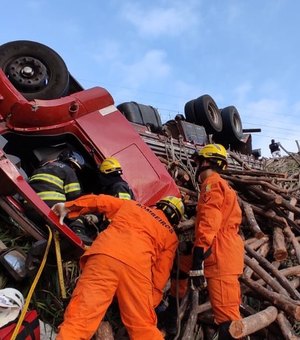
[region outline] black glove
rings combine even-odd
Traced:
[[[197,289],[201,290],[207,287],[207,283],[204,274],[203,268],[204,252],[203,248],[199,247],[194,247],[193,256],[192,269],[189,273],[190,281],[191,288],[194,290]]]

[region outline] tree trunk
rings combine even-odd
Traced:
[[[243,206],[244,210],[249,226],[250,229],[254,235],[257,239],[260,239],[265,236],[264,234],[260,228],[255,218],[251,205],[243,201]]]
[[[274,306],[270,306],[264,310],[240,320],[232,321],[229,330],[230,333],[233,338],[238,339],[253,333],[268,326],[275,321],[278,314],[278,310]]]
[[[293,329],[290,323],[286,317],[285,316],[283,312],[279,312],[277,316],[277,322],[280,328],[285,340],[294,340],[298,339],[299,340],[299,337],[294,334]]]
[[[245,245],[245,247],[248,253],[256,259],[263,267],[271,272],[277,279],[281,285],[285,288],[292,298],[296,300],[300,298],[300,295],[298,291],[292,288],[288,281],[286,277],[285,277],[266,259],[262,257],[256,252],[249,247],[250,246]]]
[[[273,241],[274,257],[276,261],[282,261],[286,259],[288,255],[285,243],[285,241],[282,229],[278,227],[275,227],[274,230],[273,237]]]
[[[240,280],[254,291],[265,298],[265,299],[269,301],[275,306],[279,309],[283,310],[284,311],[288,314],[292,316],[295,320],[300,321],[300,307],[298,303],[297,305],[297,302],[287,298],[275,292],[272,292],[262,286],[249,278],[241,277]]]
[[[250,259],[246,254],[245,256],[245,264],[249,266],[252,270],[253,269],[256,274],[260,277],[275,291],[286,296],[289,296],[286,290],[267,272],[261,267],[255,259]]]

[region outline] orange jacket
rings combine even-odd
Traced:
[[[239,234],[238,234],[242,216],[235,192],[218,173],[214,173],[205,179],[201,186],[200,197],[198,202],[196,223],[195,228],[195,246],[203,247],[205,253],[211,246],[211,253],[204,262],[205,277],[216,277],[222,275],[241,274],[243,270],[244,248],[243,242]]]
[[[168,280],[173,262],[178,241],[175,231],[169,223],[165,215],[161,210],[144,206],[133,200],[124,200],[114,197],[106,195],[88,195],[80,197],[76,200],[65,203],[65,206],[71,210],[68,217],[73,218],[83,214],[94,212],[102,213],[112,221],[109,226],[105,231],[101,232],[92,245],[83,255],[83,264],[85,256],[96,254],[105,254],[115,258],[134,268],[152,281],[154,288],[154,294],[160,295]],[[156,303],[158,298],[156,295]]]

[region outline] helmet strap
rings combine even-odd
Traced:
[[[203,166],[199,165],[199,167],[198,167],[195,175],[196,177],[196,179],[197,181],[199,177],[202,172],[208,170],[208,169],[212,169],[212,166],[211,165]]]

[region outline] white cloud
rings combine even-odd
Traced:
[[[123,65],[123,76],[126,72],[126,84],[127,84],[136,88],[138,86],[151,80],[157,80],[165,78],[169,75],[171,71],[171,67],[166,61],[166,55],[163,51],[157,50],[149,50],[139,61],[127,65]]]
[[[123,15],[129,22],[135,26],[139,34],[144,36],[147,35],[156,37],[161,35],[176,36],[193,29],[200,19],[194,6],[194,1],[178,2],[174,1],[170,2],[170,6],[158,6],[150,8],[134,3],[125,6],[123,10]]]

